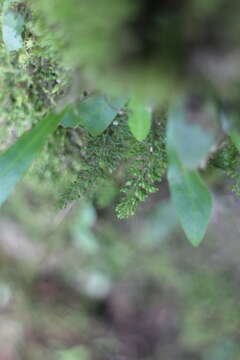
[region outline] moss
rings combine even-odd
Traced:
[[[36,32],[33,26],[35,19],[33,15],[23,2],[13,2],[11,6],[16,7],[24,15],[25,21],[25,27],[23,36],[24,40],[24,47],[18,52],[8,52],[2,42],[0,46],[0,69],[1,73],[0,86],[1,119],[2,129],[0,136],[1,148],[12,142],[15,138],[19,136],[27,129],[51,109],[56,106],[56,101],[64,92],[66,86],[67,72],[58,65],[57,57],[53,49],[49,46],[42,46],[41,41],[41,34]],[[0,12],[2,11],[3,3],[1,5]]]
[[[73,97],[79,97],[92,84],[83,80],[80,86],[82,73],[95,76],[97,70],[102,69],[104,74],[110,62],[114,61],[115,51],[112,47],[113,38],[128,16],[135,14],[125,1],[114,9],[111,21],[106,23],[105,18],[113,6],[108,8],[95,1],[90,6],[73,0],[65,6],[62,0],[53,3],[45,0],[40,3],[25,2],[21,1],[10,3],[25,17],[25,25],[23,37],[24,47],[18,52],[7,53],[2,43],[0,50],[0,69],[2,76],[0,80],[1,126],[2,130],[0,134],[1,149],[6,147],[47,113],[59,106],[64,106],[65,95],[71,103]],[[102,207],[116,200],[117,204],[116,210],[118,217],[124,218],[134,214],[140,202],[144,200],[152,193],[158,191],[158,185],[165,173],[167,166],[167,160],[165,146],[165,115],[155,113],[151,132],[145,141],[137,142],[129,131],[127,123],[127,112],[118,116],[112,124],[101,136],[94,138],[81,128],[67,130],[60,127],[50,139],[40,157],[36,162],[29,175],[37,183],[54,184],[54,191],[59,194],[61,207],[70,201],[80,197],[86,197],[95,201]],[[238,153],[232,144],[218,151],[211,163],[222,168],[235,182],[233,189],[239,196],[240,192],[239,164]],[[141,23],[132,19],[131,24],[137,32]],[[91,10],[94,4],[99,13],[94,14]],[[85,20],[80,25],[77,21],[80,15]],[[102,29],[103,33],[95,35],[95,29]],[[46,17],[41,16],[41,11],[47,11]],[[139,82],[144,81],[144,71],[141,76]],[[76,94],[70,94],[73,87]],[[107,53],[109,63],[105,62]],[[76,77],[76,84],[71,80]],[[100,58],[93,57],[96,53]],[[162,97],[157,90],[157,96]],[[99,16],[103,11],[104,17]],[[59,25],[55,22],[59,18]],[[145,92],[148,85],[146,81]],[[109,2],[105,0],[105,5]]]
[[[231,189],[237,196],[240,196],[240,175],[239,171],[240,167],[240,163],[239,152],[233,143],[228,139],[227,139],[224,145],[219,151],[215,153],[210,162],[210,166],[211,165],[218,169],[224,174],[226,175],[229,180],[232,180]]]
[[[63,194],[61,204],[64,205],[70,201],[80,197],[82,197],[94,200],[103,205],[104,191],[105,190],[108,195],[110,190],[102,185],[110,183],[113,190],[112,194],[119,198],[118,204],[116,210],[119,217],[124,218],[134,214],[140,202],[144,200],[150,193],[158,191],[157,183],[159,183],[166,170],[167,165],[165,145],[165,132],[164,117],[159,115],[154,119],[152,131],[145,141],[140,143],[133,137],[128,127],[126,115],[119,115],[113,123],[102,135],[95,138],[80,130],[70,131],[65,134],[68,139],[65,143],[65,147],[62,153],[64,157],[64,162],[68,168],[68,173],[76,174],[75,179],[66,189]]]

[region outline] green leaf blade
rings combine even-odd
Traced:
[[[49,134],[51,134],[56,128],[61,118],[59,115],[49,115],[39,122],[36,127],[26,133],[13,145],[0,155],[0,205],[2,205],[11,193],[14,188],[21,179],[32,163],[42,148]]]
[[[182,100],[175,103],[171,108],[169,113],[168,128],[168,139],[174,146],[180,161],[190,170],[197,169],[201,164],[205,162],[211,150],[215,143],[215,129],[205,129],[203,123],[205,119],[200,118],[197,122],[190,121],[187,119],[186,106]],[[209,124],[214,124],[216,119],[215,118],[214,108],[207,103],[205,106],[205,111],[202,116],[209,116]]]
[[[69,105],[63,110],[62,115],[63,115],[62,117],[61,126],[65,128],[76,128],[79,124],[79,115],[74,105]]]
[[[80,125],[82,125],[92,136],[96,136],[100,135],[104,132],[114,119],[123,106],[125,105],[126,99],[108,99],[105,95],[94,94],[83,100],[78,104],[74,104],[68,108],[68,109],[65,113],[64,118],[61,124],[64,127],[72,127],[74,128]]]
[[[183,167],[181,163],[178,159],[175,151],[172,148],[169,152],[169,163],[168,174],[167,176],[170,189],[171,195],[179,220],[188,239],[193,246],[198,246],[203,239],[210,219],[212,208],[212,197],[206,185],[196,170],[189,170]]]
[[[129,104],[129,117],[128,121],[129,127],[134,137],[139,141],[143,141],[147,136],[150,130],[151,126],[151,121],[152,115],[150,110],[138,99],[134,97],[130,99]]]

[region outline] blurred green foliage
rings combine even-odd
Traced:
[[[101,99],[129,97],[131,91],[138,93],[140,108],[148,116],[145,128],[128,128],[132,110],[122,104],[112,109],[108,127],[96,138],[83,127],[73,124],[59,127],[22,183],[1,209],[0,228],[0,348],[3,356],[15,359],[77,360],[136,359],[211,360],[238,359],[240,355],[239,341],[240,315],[239,303],[238,228],[239,209],[233,205],[229,214],[221,215],[222,208],[230,206],[221,199],[231,186],[239,196],[239,153],[230,136],[232,128],[238,131],[239,63],[239,4],[220,0],[211,2],[196,0],[187,5],[184,1],[161,2],[96,0],[92,1],[1,1],[1,13],[4,3],[12,11],[17,11],[25,20],[22,34],[23,46],[18,52],[8,52],[2,41],[0,45],[0,93],[1,115],[0,149],[5,149],[49,112],[74,107],[100,90]],[[179,171],[199,170],[211,184],[215,193],[215,209],[207,236],[208,240],[197,252],[184,242],[177,215],[170,201],[165,179],[168,162],[166,145],[167,107],[176,96],[183,100],[179,118],[185,114],[181,127],[176,126],[178,155],[182,155]],[[120,221],[113,216],[114,207],[120,219],[135,213],[140,203],[151,194],[151,198],[140,207],[136,218]],[[238,120],[223,125],[220,120],[222,109]],[[181,213],[192,218],[192,208],[187,204]]]
[[[13,127],[16,136],[51,110],[64,110],[62,126],[76,130],[60,128],[46,147],[48,163],[36,172],[36,177],[46,177],[56,183],[55,187],[62,195],[61,205],[83,196],[98,202],[103,183],[111,189],[109,201],[117,199],[117,216],[124,218],[134,214],[140,202],[146,199],[148,195],[158,190],[158,183],[165,174],[167,162],[171,163],[171,156],[166,154],[166,103],[158,109],[163,100],[169,102],[181,94],[181,105],[177,112],[173,136],[181,167],[188,169],[206,167],[211,153],[217,151],[226,135],[220,123],[221,106],[229,104],[222,94],[214,89],[215,84],[206,83],[199,71],[186,73],[186,81],[182,79],[179,72],[195,53],[195,47],[203,42],[204,46],[200,48],[204,55],[211,37],[217,36],[212,28],[203,29],[205,24],[219,16],[223,8],[224,1],[214,8],[199,8],[196,2],[188,8],[201,30],[196,38],[188,38],[187,28],[195,26],[186,16],[186,4],[148,4],[143,0],[139,5],[137,1],[116,3],[106,1],[90,3],[72,1],[67,4],[60,0],[51,4],[46,0],[38,4],[21,1],[4,2],[3,16],[8,11],[14,11],[25,19],[22,37],[24,45],[19,52],[2,50],[6,66],[10,66],[15,81],[15,73],[26,79],[11,83],[17,94],[9,92],[8,71],[2,85],[4,95],[2,102],[7,105],[3,112],[3,124],[9,133]],[[177,212],[181,222],[183,215],[188,219],[183,227],[189,239],[198,238],[197,244],[201,241],[210,217],[210,211],[205,212],[206,219],[200,218],[204,207],[204,198],[195,190],[196,195],[193,200],[197,206],[182,202]],[[145,81],[144,72],[153,74],[143,86],[131,81],[126,85],[124,73],[130,76],[131,66],[135,67],[139,78]],[[164,80],[165,72],[176,91],[170,96],[167,91],[162,99],[160,78]],[[224,24],[224,35],[219,37],[220,44],[215,40],[216,50],[227,41],[224,37],[225,32],[231,32],[236,24]],[[189,221],[194,211],[195,223],[204,224],[199,232]],[[11,110],[13,125],[8,124],[11,119],[8,115],[9,107],[17,105],[17,113]],[[159,83],[159,91],[150,91],[148,87],[149,81],[153,84]],[[4,135],[4,147],[13,141],[12,137]],[[191,188],[197,187],[197,176],[191,178]],[[196,76],[199,80],[200,87],[191,85]],[[118,97],[109,101],[108,92],[115,96],[118,89]],[[111,75],[116,73],[118,77],[112,86]],[[96,87],[107,94],[95,95]],[[125,194],[118,203],[118,191]],[[229,41],[232,47],[237,46],[237,40]],[[108,21],[103,21],[109,12],[111,16]],[[186,185],[181,191],[187,197]],[[146,35],[142,33],[141,26],[145,26]],[[105,78],[106,86],[101,83],[101,77]],[[132,94],[128,102],[125,94]],[[25,109],[25,103],[30,105],[31,109]],[[157,40],[156,35],[159,30],[161,35]],[[238,178],[231,171],[231,178]],[[131,135],[125,123],[130,125]],[[146,18],[150,18],[150,23],[146,24]],[[96,139],[90,136],[102,135]],[[174,72],[174,82],[170,80]],[[207,90],[203,97],[203,89]],[[211,80],[210,73],[207,82]],[[86,134],[87,129],[91,135]]]
[[[40,358],[44,355],[48,359],[89,357],[95,359],[114,358],[118,354],[128,356],[136,351],[136,344],[133,335],[137,336],[142,346],[137,358],[152,359],[172,353],[173,359],[200,358],[211,360],[217,356],[237,359],[240,351],[238,339],[239,319],[237,276],[237,269],[232,260],[224,255],[224,238],[222,244],[223,248],[219,248],[219,234],[214,226],[208,236],[208,240],[197,252],[183,241],[183,236],[176,224],[173,231],[171,222],[167,231],[166,219],[162,214],[166,212],[171,214],[164,203],[157,206],[154,212],[148,210],[134,220],[121,224],[112,222],[110,215],[97,214],[91,204],[82,202],[74,205],[63,215],[56,212],[48,188],[44,188],[40,185],[31,184],[27,178],[15,196],[4,205],[1,211],[1,234],[0,238],[1,256],[1,307],[7,311],[6,315],[25,328],[31,326],[31,332],[27,338],[21,338],[21,348],[25,358]],[[25,248],[23,258],[19,258],[16,252],[6,254],[2,244],[5,238],[4,221],[14,238],[14,226],[17,226],[19,245]],[[28,255],[28,248],[25,244],[27,237],[34,251]],[[144,342],[146,337],[151,344],[151,349],[145,348]],[[233,247],[237,235],[229,244],[229,248]],[[218,261],[214,260],[220,250],[222,254]],[[6,321],[1,317],[2,327]],[[149,325],[151,330],[145,334]],[[238,217],[238,213],[229,215]],[[155,226],[155,236],[152,232]]]

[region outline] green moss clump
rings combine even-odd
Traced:
[[[215,154],[212,159],[211,158],[210,164],[219,169],[230,179],[232,179],[233,183],[231,186],[232,191],[238,196],[240,196],[240,161],[239,152],[233,143],[229,140],[227,140],[223,147],[217,152]]]
[[[139,70],[149,58],[149,67],[138,76],[139,82],[145,82],[145,74],[148,79],[143,87],[138,82],[133,86],[144,88],[143,93],[149,90],[148,85],[155,86],[155,71],[150,58],[145,57],[147,50],[154,50],[154,44],[148,44],[149,39],[139,38],[142,42],[132,55],[125,47],[132,34],[139,35],[141,21],[144,17],[141,11],[147,4],[143,1],[138,10],[134,0],[130,6],[126,0],[118,4],[112,3],[106,0],[102,2],[94,1],[90,3],[73,0],[67,3],[60,0],[53,2],[46,0],[37,3],[29,0],[13,2],[10,6],[14,7],[25,17],[25,26],[23,35],[24,47],[18,52],[8,53],[2,44],[0,48],[0,68],[2,76],[0,80],[1,126],[3,130],[0,136],[2,150],[46,114],[59,106],[63,107],[66,95],[68,104],[87,90],[95,90],[96,82],[91,82],[91,78],[97,80],[100,71],[104,78],[108,71],[119,79],[124,68],[125,74],[129,75],[128,61]],[[54,183],[55,191],[62,194],[60,202],[62,206],[79,197],[86,197],[97,202],[101,206],[105,206],[116,199],[116,211],[119,218],[124,218],[134,214],[140,202],[146,199],[149,194],[158,191],[158,185],[165,173],[167,166],[167,159],[165,145],[165,115],[155,113],[152,128],[146,140],[141,143],[135,140],[129,130],[127,122],[127,112],[118,116],[109,128],[100,136],[94,138],[81,128],[67,130],[60,127],[50,139],[43,152],[30,173],[35,182]],[[236,182],[232,189],[240,196],[239,157],[233,144],[218,150],[212,162],[223,169]],[[160,60],[158,51],[165,45],[161,42],[156,44],[157,51],[152,54],[160,65],[161,85],[158,80],[154,98],[161,97],[160,87],[165,87],[165,78],[171,85],[171,73],[162,71],[167,63],[174,70],[174,44],[176,40],[181,46],[186,34],[173,34],[169,23],[166,27],[166,36],[170,35],[170,44],[166,45],[167,54],[173,61],[164,63]],[[161,5],[156,10],[164,19],[169,16],[170,23],[176,21],[181,28],[175,8],[170,12]],[[149,34],[164,26],[153,21],[149,25]],[[123,38],[123,42],[115,42],[117,38]],[[217,10],[211,14],[210,18],[216,16]],[[184,7],[180,7],[185,20]],[[120,33],[126,25],[126,33]],[[199,19],[200,26],[204,19]],[[127,61],[124,66],[124,56]]]
[[[0,136],[1,148],[3,148],[28,129],[38,120],[56,106],[57,99],[63,95],[67,86],[67,80],[68,76],[67,71],[60,66],[58,61],[57,54],[51,46],[45,46],[41,40],[41,35],[33,25],[36,20],[33,13],[26,7],[25,2],[12,2],[9,6],[17,9],[24,17],[25,21],[23,37],[24,43],[24,47],[18,52],[8,52],[2,42],[0,46],[0,69],[1,73],[0,86],[1,120],[1,132]],[[0,6],[0,14],[3,10],[3,2]]]
[[[63,153],[65,156],[65,163],[68,163],[69,172],[76,173],[76,178],[65,190],[62,197],[61,204],[65,205],[70,201],[80,197],[83,197],[97,201],[97,203],[104,203],[104,189],[109,194],[108,184],[112,190],[110,198],[107,204],[116,197],[120,197],[116,209],[118,217],[125,218],[134,214],[140,202],[146,199],[149,194],[158,191],[158,184],[165,173],[167,165],[167,161],[165,145],[165,120],[163,115],[156,115],[153,122],[153,128],[146,140],[140,143],[132,135],[128,127],[126,115],[119,115],[112,124],[101,136],[93,137],[79,129],[73,131],[71,130],[66,133],[67,139]]]

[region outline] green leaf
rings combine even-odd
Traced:
[[[126,102],[126,99],[108,99],[107,96],[94,94],[81,101],[79,104],[75,104],[68,107],[64,114],[64,118],[61,124],[64,127],[76,127],[82,125],[91,135],[95,136],[99,135],[106,130],[106,129],[111,123],[117,115]]]
[[[211,214],[212,206],[212,198],[207,187],[196,170],[189,170],[183,167],[177,156],[176,151],[172,148],[168,148],[169,162],[168,174],[167,176],[172,199],[179,219],[185,233],[188,239],[193,246],[198,246],[201,242],[205,234]]]
[[[16,51],[23,47],[23,42],[22,35],[24,24],[24,17],[20,14],[18,12],[11,10],[7,10],[9,11],[3,12],[2,19],[2,33],[3,41],[8,51]]]
[[[215,130],[214,126],[217,116],[213,107],[209,104],[205,104],[202,109],[202,114],[199,110],[198,118],[197,116],[198,123],[187,120],[186,106],[182,100],[174,104],[170,109],[168,123],[168,138],[174,145],[176,151],[181,162],[189,169],[196,169],[206,160],[211,149],[215,142]],[[208,128],[206,128],[206,119],[207,121]]]
[[[210,151],[216,140],[218,133],[217,114],[214,106],[208,103],[202,105],[201,109],[197,109],[197,113],[191,114],[190,108],[190,115],[198,115],[193,119],[188,117],[186,105],[182,99],[170,108],[167,130],[167,147],[169,164],[168,169],[168,179],[172,200],[175,206],[176,212],[185,233],[189,241],[195,246],[200,244],[205,234],[211,214],[212,208],[212,197],[206,185],[196,169],[202,162],[206,160]]]
[[[39,122],[33,129],[29,131],[19,138],[16,143],[0,155],[0,206],[5,201],[12,191],[16,185],[21,179],[30,166],[31,164],[42,148],[48,135],[52,133],[56,128],[58,124],[62,118],[60,115],[49,115]]]
[[[79,121],[80,121],[78,112],[75,104],[71,104],[66,106],[62,113],[63,117],[62,118],[61,125],[65,128],[75,128],[79,125]]]
[[[147,107],[142,101],[136,97],[132,97],[129,102],[129,117],[128,121],[129,127],[134,137],[139,141],[143,141],[147,136],[150,130],[151,126],[151,119],[152,115],[150,110]]]

